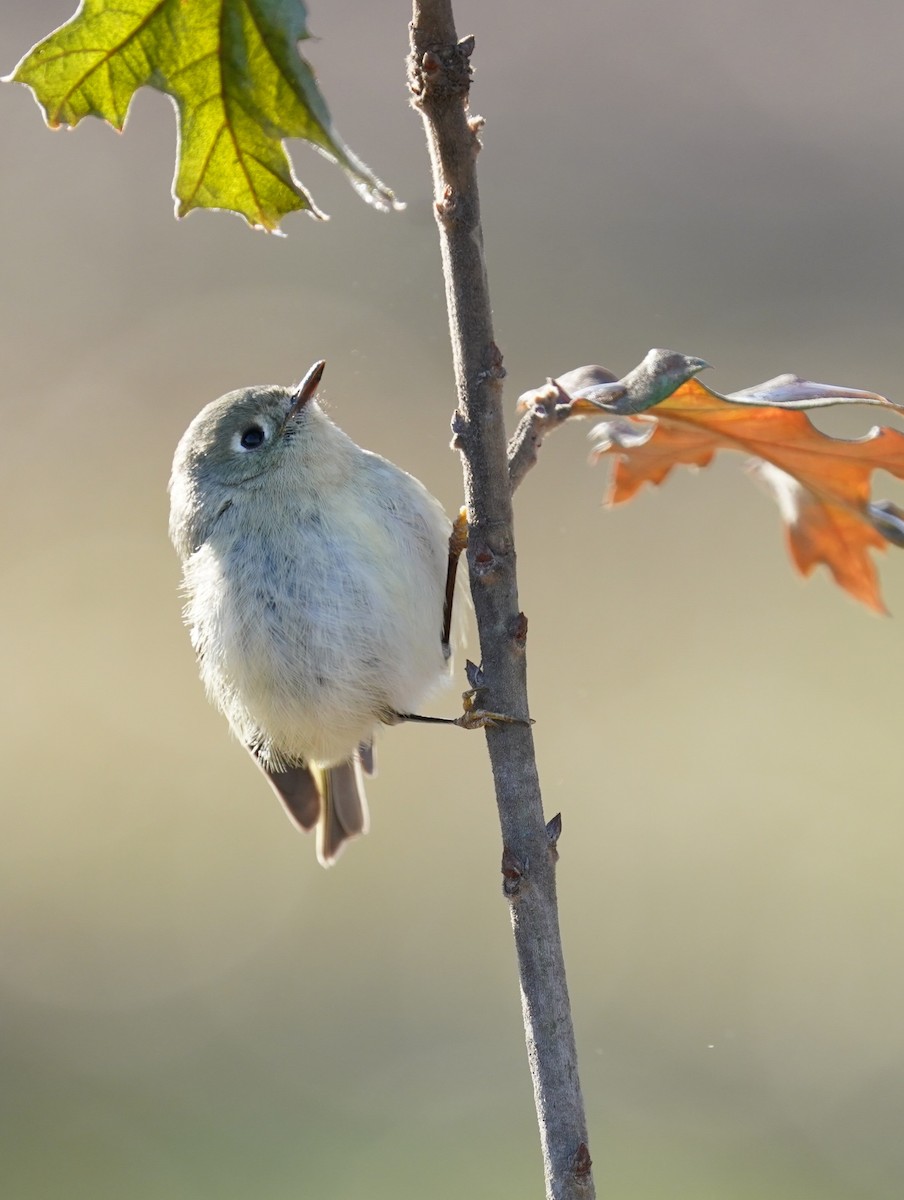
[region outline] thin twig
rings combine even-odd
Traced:
[[[587,367],[558,379],[548,379],[545,386],[520,395],[518,408],[523,414],[516,429],[509,442],[507,451],[510,488],[513,493],[528,472],[538,461],[539,450],[545,437],[573,415],[573,399],[567,386],[573,376],[580,375],[581,380],[597,384],[616,383],[617,377],[603,367]]]
[[[470,529],[468,559],[482,658],[480,706],[520,717],[528,716],[525,670],[526,619],[518,607],[510,484],[502,401],[503,361],[493,336],[476,181],[479,119],[467,117],[472,39],[457,40],[450,0],[414,0],[408,80],[414,104],[422,114],[431,156],[458,400],[453,428],[462,459]],[[548,1200],[592,1200],[594,1189],[560,936],[555,884],[557,819],[549,832],[544,819],[531,730],[527,724],[502,724],[486,731],[503,841],[503,893],[508,897],[518,958],[525,1032],[541,1138]]]

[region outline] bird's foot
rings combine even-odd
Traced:
[[[486,710],[478,706],[478,697],[485,689],[481,687],[475,687],[463,693],[462,698],[464,711],[460,717],[450,723],[467,730],[473,730],[495,728],[503,724],[512,724],[526,726],[531,726],[534,722],[530,719],[515,717],[510,715]]]

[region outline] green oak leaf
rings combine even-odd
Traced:
[[[283,215],[298,209],[323,217],[294,174],[282,140],[299,136],[342,167],[362,198],[384,210],[400,206],[390,190],[354,155],[337,134],[311,68],[299,55],[298,43],[309,37],[303,0],[83,0],[74,16],[26,55],[6,80],[30,86],[50,128],[73,127],[86,115],[98,116],[122,131],[135,90],[146,84],[171,96],[178,112],[178,156],[173,190],[178,218],[197,208],[223,208],[240,214],[254,227],[276,232]]]

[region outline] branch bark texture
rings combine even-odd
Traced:
[[[450,0],[414,0],[408,80],[413,102],[423,117],[433,171],[435,211],[440,237],[458,401],[452,429],[462,458],[469,525],[468,562],[482,657],[480,708],[521,717],[528,717],[525,650],[527,622],[518,605],[512,503],[502,398],[503,359],[494,341],[475,171],[481,121],[467,114],[474,38],[457,39]],[[555,877],[557,820],[545,824],[531,728],[526,724],[502,724],[486,731],[503,840],[503,890],[509,901],[519,967],[524,1024],[542,1146],[548,1200],[590,1200],[595,1195],[559,927]]]

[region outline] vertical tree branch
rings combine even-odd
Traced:
[[[525,654],[527,622],[518,605],[512,507],[502,402],[503,362],[493,336],[476,179],[479,119],[469,119],[467,110],[473,38],[457,41],[450,0],[414,0],[408,80],[414,105],[422,113],[431,158],[458,399],[453,427],[462,459],[470,531],[468,557],[482,659],[480,707],[525,718],[528,713]],[[503,839],[503,889],[509,900],[519,967],[525,1033],[536,1104],[549,1200],[591,1200],[594,1192],[559,927],[555,882],[557,820],[545,824],[531,730],[527,724],[503,724],[486,731]]]

